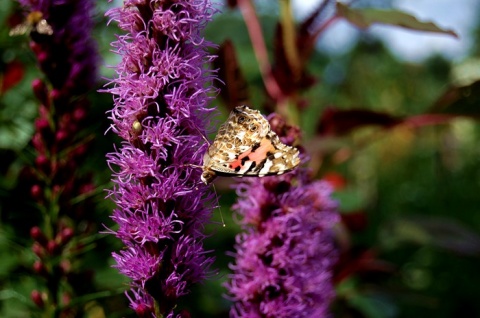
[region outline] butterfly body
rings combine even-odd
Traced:
[[[214,180],[216,176],[255,176],[262,177],[268,175],[282,174],[295,168],[300,162],[298,150],[296,148],[283,144],[275,133],[271,129],[269,122],[261,115],[259,111],[250,109],[246,106],[237,106],[230,114],[226,122],[222,124],[213,143],[210,146],[204,157],[203,163],[203,171],[201,179],[205,184],[209,184]]]

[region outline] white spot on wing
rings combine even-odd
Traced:
[[[245,136],[246,132],[244,131],[239,131],[235,137],[236,137],[242,140]]]
[[[267,160],[262,168],[259,172],[259,176],[264,176],[269,173],[271,166],[272,168],[273,162],[271,160]]]
[[[238,173],[244,174],[250,167],[253,163],[253,161],[246,161],[243,167],[242,166],[242,170],[241,168]]]

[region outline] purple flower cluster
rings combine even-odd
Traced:
[[[334,296],[332,281],[332,268],[338,256],[334,246],[332,228],[339,218],[337,211],[337,203],[330,198],[332,189],[328,183],[323,181],[311,181],[305,168],[296,171],[280,176],[249,180],[238,185],[237,190],[239,199],[233,208],[243,217],[242,223],[245,233],[237,235],[236,254],[236,263],[230,266],[235,271],[227,285],[231,297],[236,303],[231,312],[231,317],[323,317],[328,316],[329,305]]]
[[[126,246],[122,251],[113,254],[118,270],[131,279],[131,292],[128,296],[132,308],[141,316],[171,315],[179,297],[188,293],[191,284],[204,279],[213,260],[203,248],[203,227],[211,215],[213,198],[209,188],[199,183],[201,171],[191,165],[201,165],[206,146],[203,135],[206,130],[211,111],[207,106],[215,91],[211,84],[215,74],[205,68],[205,64],[215,58],[206,51],[212,45],[203,39],[200,33],[214,12],[209,0],[150,1],[142,0],[125,0],[123,7],[110,10],[107,14],[127,34],[119,35],[112,45],[122,58],[116,69],[117,76],[113,80],[113,87],[107,90],[114,96],[114,107],[111,112],[112,130],[124,140],[116,151],[107,155],[107,161],[113,172],[114,187],[109,194],[117,206],[111,218],[118,223],[118,230],[112,231]]]

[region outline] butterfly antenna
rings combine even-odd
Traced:
[[[226,227],[226,225],[224,221],[223,214],[221,210],[221,206],[220,205],[218,196],[214,183],[212,183],[213,188],[215,193],[216,199],[220,214],[221,218],[221,220],[223,227]]]
[[[197,130],[197,132],[201,135],[205,142],[209,145],[211,145],[210,141],[207,138],[200,130],[197,126],[194,126],[195,130]]]

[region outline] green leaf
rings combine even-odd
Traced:
[[[400,244],[405,243],[411,243],[437,247],[460,255],[469,256],[476,256],[480,255],[480,236],[466,226],[460,223],[450,219],[430,216],[426,217],[415,216],[415,217],[397,219],[383,229],[381,240],[385,247],[390,248],[394,248]]]
[[[470,116],[476,118],[480,117],[480,109],[478,106],[480,102],[480,79],[468,85],[450,85],[432,106],[429,112],[434,113]]]
[[[385,295],[377,293],[365,293],[363,294],[356,294],[349,298],[349,302],[352,307],[357,309],[364,317],[373,318],[389,318],[398,316],[398,309],[395,305],[393,301]]]
[[[340,211],[347,213],[352,212],[356,212],[363,209],[368,203],[368,196],[363,189],[356,188],[352,187],[348,187],[348,188],[334,192],[333,196],[340,204]]]
[[[367,28],[376,23],[392,25],[401,27],[413,30],[448,34],[458,38],[458,36],[454,31],[441,28],[431,22],[424,22],[417,20],[417,18],[407,13],[399,11],[393,10],[363,9],[353,9],[344,4],[337,2],[337,15],[344,18],[353,24],[361,28]]]

